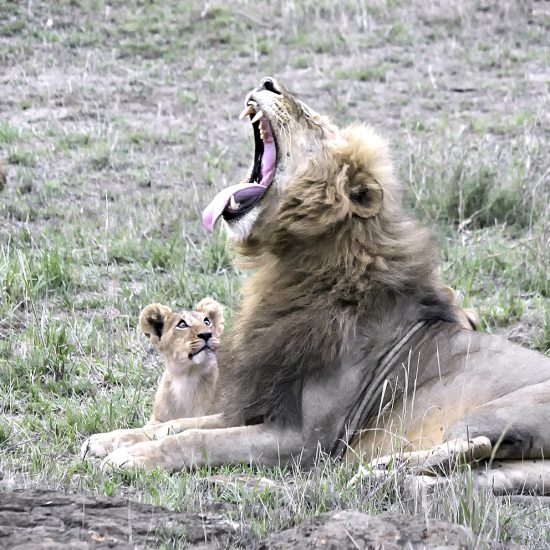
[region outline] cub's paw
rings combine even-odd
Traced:
[[[146,431],[139,429],[127,429],[123,430],[118,430],[110,432],[94,434],[85,441],[82,445],[80,454],[82,458],[91,457],[104,457],[111,453],[116,449],[131,446],[140,442],[148,441],[152,438]]]
[[[162,455],[159,450],[159,445],[155,442],[145,442],[136,444],[132,446],[118,448],[108,455],[102,462],[101,467],[104,471],[111,469],[120,468],[129,469],[138,466],[143,466],[151,468],[158,466],[163,467]]]

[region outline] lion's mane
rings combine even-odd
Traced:
[[[283,424],[299,424],[301,420],[301,397],[304,381],[309,377],[321,377],[337,363],[341,354],[358,341],[367,346],[383,341],[389,345],[402,328],[419,320],[440,320],[456,322],[455,309],[441,289],[436,267],[435,247],[428,233],[416,225],[401,208],[401,187],[396,179],[386,142],[368,127],[354,126],[336,132],[324,141],[320,154],[296,167],[291,181],[278,202],[276,210],[262,228],[238,248],[247,265],[256,270],[244,285],[242,307],[220,353],[220,361],[225,367],[219,386],[226,416],[236,422],[276,421]]]

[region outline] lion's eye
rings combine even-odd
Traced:
[[[185,329],[189,327],[189,326],[186,322],[187,321],[183,320],[184,319],[180,320],[176,326],[176,328],[181,329]]]
[[[211,322],[209,319],[210,318],[205,317],[207,318],[204,318],[204,324],[207,326],[211,326],[212,323]]]

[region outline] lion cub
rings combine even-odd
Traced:
[[[211,298],[205,298],[198,303],[195,311],[174,312],[169,307],[159,304],[150,304],[142,310],[139,320],[141,329],[162,355],[165,365],[165,370],[162,376],[155,396],[152,416],[148,424],[154,424],[180,418],[202,416],[208,414],[218,376],[218,369],[216,351],[219,345],[219,338],[224,328],[224,320],[222,306]]]

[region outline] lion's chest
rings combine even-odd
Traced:
[[[359,364],[347,364],[343,363],[321,378],[307,380],[304,388],[302,398],[302,406],[304,431],[307,435],[306,447],[316,448],[319,442],[325,452],[331,452],[337,440],[345,436],[345,425],[350,412],[359,399],[364,375],[364,366]]]

